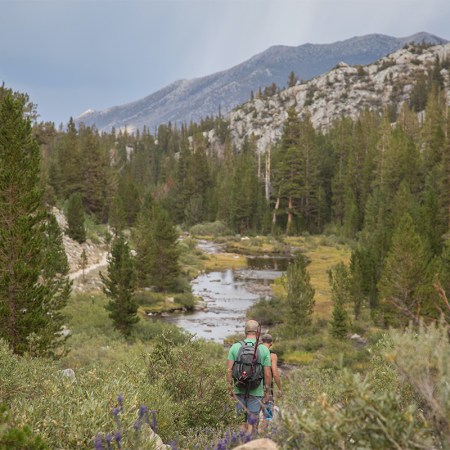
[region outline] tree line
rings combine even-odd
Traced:
[[[411,297],[433,295],[433,276],[444,271],[448,250],[446,241],[450,220],[450,176],[449,121],[445,95],[439,80],[430,79],[426,89],[425,112],[416,114],[415,99],[398,107],[394,123],[389,107],[384,111],[363,111],[357,121],[342,116],[326,133],[314,129],[307,113],[299,115],[293,108],[289,110],[281,140],[263,153],[258,150],[256,139],[246,139],[240,148],[233,147],[227,120],[220,116],[181,126],[171,124],[161,125],[153,135],[146,129],[133,135],[121,131],[101,134],[94,129],[81,125],[78,130],[70,120],[67,131],[52,130],[47,141],[44,162],[47,184],[47,198],[62,201],[74,192],[80,193],[85,212],[116,227],[136,227],[145,198],[149,197],[168,213],[172,222],[187,228],[197,223],[221,220],[235,233],[292,234],[331,232],[357,241],[348,270],[352,279],[352,298],[356,298],[355,315],[359,310],[358,302],[366,302],[373,311],[380,311],[380,305],[389,297],[396,308],[412,318],[426,311]],[[406,292],[392,292],[392,269],[403,248],[420,267],[410,268],[411,274],[402,274],[428,286],[411,285]],[[435,299],[435,316],[442,303]],[[45,128],[34,130],[42,138]],[[383,314],[384,320],[390,321],[387,309]],[[445,284],[447,275],[441,273],[441,282]],[[215,139],[209,140],[212,129]]]

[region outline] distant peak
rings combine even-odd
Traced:
[[[79,118],[84,117],[84,116],[97,112],[93,109],[88,109],[82,113],[77,117]]]

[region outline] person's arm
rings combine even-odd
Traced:
[[[272,373],[271,366],[264,366],[264,402],[268,402],[270,400],[271,392]]]
[[[272,375],[276,385],[277,385],[278,389],[278,393],[281,397],[282,394],[281,381],[277,365],[278,361],[278,357],[275,353],[271,353],[271,363]]]
[[[232,373],[232,369],[234,361],[232,360],[227,360],[227,371],[226,378],[227,382],[228,390],[231,395],[233,395],[233,390]]]

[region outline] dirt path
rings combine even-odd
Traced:
[[[79,270],[75,272],[73,272],[69,274],[69,278],[70,280],[74,280],[83,276],[84,274],[85,278],[91,272],[96,269],[98,269],[106,266],[107,262],[108,252],[104,252],[101,256],[100,260],[98,263],[90,265],[83,270]]]

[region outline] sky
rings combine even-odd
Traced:
[[[40,120],[66,124],[70,117],[76,117],[88,109],[100,110],[141,99],[177,80],[197,78],[230,68],[275,45],[297,46],[307,43],[330,43],[371,33],[381,33],[396,37],[406,37],[422,30],[450,40],[450,0],[0,0],[0,81],[13,90],[28,93],[32,102],[36,104]]]

